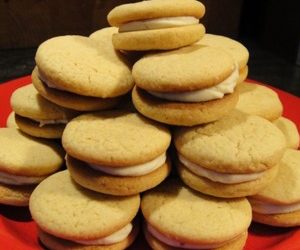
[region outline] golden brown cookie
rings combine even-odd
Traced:
[[[199,18],[203,17],[205,12],[205,8],[203,4],[197,1],[192,0],[180,1],[168,0],[162,1],[153,0],[149,1],[143,1],[136,3],[126,4],[115,7],[108,15],[108,22],[113,26],[119,27],[119,32],[113,35],[113,44],[116,49],[123,50],[139,51],[148,50],[167,50],[174,49],[192,44],[202,38],[205,32],[205,29],[203,25],[199,23]]]
[[[298,149],[299,145],[299,135],[298,130],[296,124],[292,121],[284,117],[279,117],[278,119],[273,122],[283,133],[285,136],[288,148],[297,149]]]
[[[283,107],[281,102],[276,92],[269,88],[268,87],[248,82],[244,82],[238,85],[240,96],[239,100],[236,106],[236,109],[249,114],[256,115],[263,117],[268,120],[273,121],[277,119],[281,116],[283,111]]]
[[[105,98],[101,98],[81,95],[53,88],[48,87],[39,77],[38,73],[38,69],[36,66],[33,71],[31,76],[32,78],[32,82],[34,86],[41,96],[50,101],[60,106],[71,109],[79,111],[91,111],[111,109],[119,103],[121,97]]]
[[[29,197],[35,186],[44,179],[58,170],[63,165],[64,161],[63,159],[64,153],[61,147],[55,143],[29,136],[23,133],[19,129],[11,128],[0,128],[0,140],[3,145],[0,150],[0,194],[0,203],[19,206],[24,206],[28,205]]]
[[[136,86],[132,94],[133,102],[137,110],[146,116],[155,120],[168,124],[190,126],[210,122],[219,119],[233,109],[238,100],[238,94],[235,88],[238,82],[238,69],[232,57],[222,50],[210,47],[198,45],[193,45],[173,51],[147,55],[135,63],[132,71]]]
[[[14,91],[12,95],[10,100],[12,108],[15,113],[15,120],[19,128],[24,132],[32,136],[53,139],[57,138],[61,138],[66,123],[78,114],[77,112],[64,108],[53,103],[42,97],[31,84],[24,86],[19,88]]]
[[[264,189],[255,195],[250,197],[249,198],[254,214],[254,220],[269,225],[287,227],[300,226],[300,196],[299,192],[300,184],[300,171],[299,167],[300,161],[300,151],[293,149],[286,149],[283,157],[279,164],[279,172],[276,178]]]
[[[269,121],[257,116],[252,116],[236,111],[217,121],[203,126],[198,126],[190,128],[179,128],[175,130],[174,141],[178,153],[179,167],[179,173],[186,184],[202,192],[212,195],[223,197],[241,197],[251,193],[258,192],[268,184],[275,176],[277,172],[275,168],[282,156],[286,147],[285,139],[281,131]]]
[[[30,199],[30,203],[29,207],[33,218],[41,230],[39,235],[42,242],[48,247],[52,249],[95,249],[104,250],[113,249],[120,250],[128,247],[133,241],[137,234],[133,220],[138,212],[140,203],[140,199],[139,195],[123,197],[115,197],[94,192],[83,188],[75,183],[70,176],[67,170],[53,175],[43,181],[34,191]]]
[[[141,204],[141,209],[146,222],[145,228],[147,241],[153,249],[196,249],[242,249],[245,243],[246,233],[251,221],[251,206],[245,198],[235,199],[219,199],[204,195],[196,192],[182,184],[179,180],[170,180],[163,183],[157,187],[144,193]],[[224,230],[223,225],[228,225],[227,230]]]
[[[157,185],[166,178],[170,171],[170,164],[166,163],[167,157],[166,152],[170,144],[171,139],[171,135],[168,129],[162,125],[147,119],[135,113],[130,113],[127,111],[116,110],[82,115],[72,120],[67,126],[63,134],[63,145],[69,156],[67,162],[68,167],[73,178],[80,184],[90,189],[105,193],[116,195],[126,195],[138,193]]]

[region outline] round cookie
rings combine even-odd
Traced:
[[[297,149],[298,149],[299,145],[299,135],[297,127],[294,122],[284,117],[279,117],[278,119],[273,122],[283,133],[285,136],[288,148]]]
[[[287,227],[300,226],[300,196],[299,192],[300,184],[300,171],[299,167],[300,161],[300,152],[293,149],[286,149],[283,157],[279,164],[279,172],[276,178],[264,189],[257,194],[248,198],[252,206],[254,221],[274,226]]]
[[[113,35],[112,40],[115,49],[124,50],[142,51],[151,50],[168,50],[178,48],[192,44],[202,38],[205,33],[205,29],[203,25],[199,23],[198,19],[204,16],[205,8],[203,4],[197,1],[191,0],[182,1],[166,0],[164,1],[153,0],[149,1],[144,1],[136,3],[126,4],[118,6],[111,10],[107,18],[110,25],[113,26],[119,27],[119,32]]]
[[[262,189],[270,183],[277,173],[277,166],[282,156],[286,146],[284,136],[280,130],[270,122],[260,117],[249,115],[236,111],[229,115],[215,122],[202,126],[198,126],[191,128],[179,128],[175,130],[174,141],[178,153],[179,167],[179,175],[187,185],[199,191],[213,196],[230,198],[233,197],[241,197],[258,193]]]
[[[238,65],[240,71],[244,70],[246,69],[249,57],[249,53],[247,49],[244,45],[237,41],[227,37],[218,35],[210,34],[206,33],[203,38],[199,41],[196,43],[198,44],[206,46],[214,47],[223,49],[233,57],[235,61]]]
[[[273,121],[277,119],[281,116],[283,111],[283,107],[281,102],[276,92],[269,88],[264,86],[253,83],[245,82],[239,84],[239,90],[240,94],[238,104],[237,102],[236,109],[249,114],[256,115],[263,117],[268,120]]]
[[[120,96],[125,94],[131,90],[133,86],[133,81],[129,67],[118,57],[111,53],[107,52],[108,47],[101,48],[94,40],[87,37],[79,36],[60,36],[48,40],[42,43],[38,48],[35,59],[39,72],[39,76],[43,82],[50,86],[80,95],[97,97],[102,98],[108,98]]]
[[[74,180],[84,187],[100,192],[115,195],[129,195],[138,193],[151,188],[157,185],[166,178],[170,171],[170,163],[167,159],[166,152],[170,144],[171,136],[168,129],[137,114],[116,110],[83,115],[74,119],[67,125],[62,138],[63,145],[68,154],[67,161],[67,166]]]
[[[16,124],[15,117],[15,113],[12,111],[9,115],[6,122],[6,127],[9,128],[18,128],[18,125]]]
[[[58,170],[63,165],[64,161],[63,159],[64,153],[61,147],[55,143],[49,142],[45,140],[33,138],[22,133],[19,129],[9,128],[0,128],[0,142],[6,147],[1,147],[0,152],[0,203],[11,205],[22,206],[28,205],[29,198],[30,194],[36,185],[45,178]]]
[[[10,99],[11,106],[15,113],[15,119],[18,126],[22,131],[32,136],[39,137],[54,139],[55,138],[61,138],[64,128],[67,122],[78,114],[71,110],[66,109],[62,107],[52,103],[40,96],[32,84],[30,84],[19,88],[15,90]]]
[[[185,186],[179,180],[170,180],[147,192],[142,196],[141,209],[144,217],[146,221],[145,230],[146,239],[153,249],[164,249],[169,250],[174,249],[210,249],[227,250],[232,249],[239,250],[243,249],[247,236],[247,230],[251,221],[251,206],[245,198],[233,199],[218,199],[198,193]],[[223,225],[226,225],[227,230],[223,230]]]
[[[68,171],[66,170],[53,175],[43,181],[34,191],[30,199],[29,207],[33,218],[41,230],[39,235],[41,242],[51,249],[80,249],[119,250],[127,248],[133,241],[137,234],[137,229],[133,220],[139,210],[140,200],[139,195],[124,197],[115,197],[101,194],[85,189],[78,185],[72,180]]]
[[[132,71],[136,86],[132,94],[133,103],[138,111],[150,118],[167,124],[189,126],[210,122],[219,119],[233,109],[238,100],[238,93],[235,91],[238,79],[238,70],[234,63],[232,57],[222,50],[205,46],[195,45],[172,51],[149,55],[144,57],[135,64]]]
[[[117,105],[120,101],[120,97],[108,98],[102,98],[87,96],[79,95],[77,94],[48,87],[39,77],[38,73],[38,69],[39,68],[35,67],[31,75],[32,79],[32,83],[41,96],[50,101],[58,105],[66,108],[75,110],[80,111],[92,111],[110,109]]]

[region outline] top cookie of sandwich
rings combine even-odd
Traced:
[[[121,5],[116,7],[109,13],[107,18],[110,25],[115,26],[119,26],[124,23],[127,23],[133,21],[166,17],[170,17],[183,16],[187,17],[190,16],[194,17],[198,19],[204,16],[205,8],[203,4],[197,1],[193,0],[163,0],[165,1],[157,0],[152,0],[150,1],[144,1],[136,3],[127,4]]]
[[[260,172],[271,168],[278,164],[286,148],[286,144],[284,136],[280,130],[273,124],[267,120],[258,116],[250,115],[237,111],[233,111],[232,113],[215,122],[202,126],[198,126],[190,128],[180,128],[175,131],[174,141],[177,151],[184,157],[188,159],[192,162],[205,168],[217,171],[223,173],[247,173]]]
[[[41,44],[38,49],[35,58],[39,71],[39,75],[44,82],[54,85],[59,89],[75,93],[81,95],[99,97],[103,98],[120,96],[130,91],[133,86],[133,81],[129,67],[114,53],[108,53],[107,50],[112,48],[99,46],[97,42],[87,37],[79,36],[60,36],[48,40]]]
[[[45,99],[39,95],[37,91],[31,84],[21,87],[14,91],[10,100],[12,108],[16,114],[36,120],[40,121],[43,120],[64,120],[73,118],[77,114],[74,111],[66,109],[51,102]]]
[[[176,50],[148,55],[136,62],[132,70],[133,77],[138,87],[146,90],[162,92],[175,92],[199,90],[205,88],[219,84],[230,76],[235,70],[235,64],[233,58],[228,54],[225,51],[215,48],[198,45],[193,45]]]
[[[205,27],[199,22],[199,18],[203,16],[205,12],[205,7],[200,2],[192,0],[177,1],[169,0],[160,1],[156,0],[152,0],[129,4],[121,5],[113,9],[108,15],[108,22],[113,26],[119,26],[118,33],[113,35],[112,40],[114,47],[119,50],[132,51],[165,50],[180,48],[194,43],[201,39],[205,33]]]
[[[166,152],[171,140],[171,135],[167,128],[162,125],[147,119],[135,113],[129,113],[125,111],[104,111],[106,112],[93,113],[80,116],[74,119],[69,123],[64,131],[63,138],[63,145],[68,154],[76,158],[86,162],[105,166],[118,167],[135,165],[147,162]]]
[[[247,64],[249,57],[249,53],[247,49],[244,45],[239,42],[224,36],[209,34],[206,33],[203,38],[199,41],[198,40],[197,44],[202,45],[223,49],[232,56],[239,67],[239,69],[243,69]]]

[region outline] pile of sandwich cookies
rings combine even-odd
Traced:
[[[220,250],[243,249],[247,239],[248,229],[252,220],[270,225],[286,227],[300,225],[300,173],[297,167],[300,163],[299,136],[296,125],[282,116],[283,108],[277,93],[267,87],[245,81],[248,73],[248,51],[242,44],[229,38],[205,33],[205,28],[199,21],[205,14],[204,4],[194,0],[150,0],[115,7],[108,15],[108,21],[113,27],[105,28],[95,32],[88,37],[78,36],[62,36],[49,39],[40,45],[36,53],[36,66],[32,73],[32,84],[16,89],[11,98],[12,113],[7,122],[7,128],[0,128],[0,141],[8,146],[0,148],[0,203],[28,207],[39,229],[39,239],[48,249],[125,249],[133,243],[140,230],[152,249],[216,249]],[[56,173],[65,164],[67,169]],[[141,51],[140,58],[135,57],[137,51]]]

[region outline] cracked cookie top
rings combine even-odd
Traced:
[[[286,147],[286,142],[283,134],[277,127],[267,120],[258,116],[248,115],[241,112],[235,111],[217,121],[203,126],[198,126],[190,128],[180,128],[175,131],[175,136],[174,140],[177,152],[194,163],[206,168],[214,170],[223,173],[247,173],[260,172],[268,169],[276,165],[280,160]]]
[[[131,166],[147,162],[157,157],[166,152],[171,140],[171,135],[168,129],[164,126],[158,123],[143,117],[136,113],[130,113],[123,111],[107,111],[82,115],[72,120],[67,126],[63,135],[63,145],[69,155],[88,163],[99,164],[103,166],[118,167]]]

